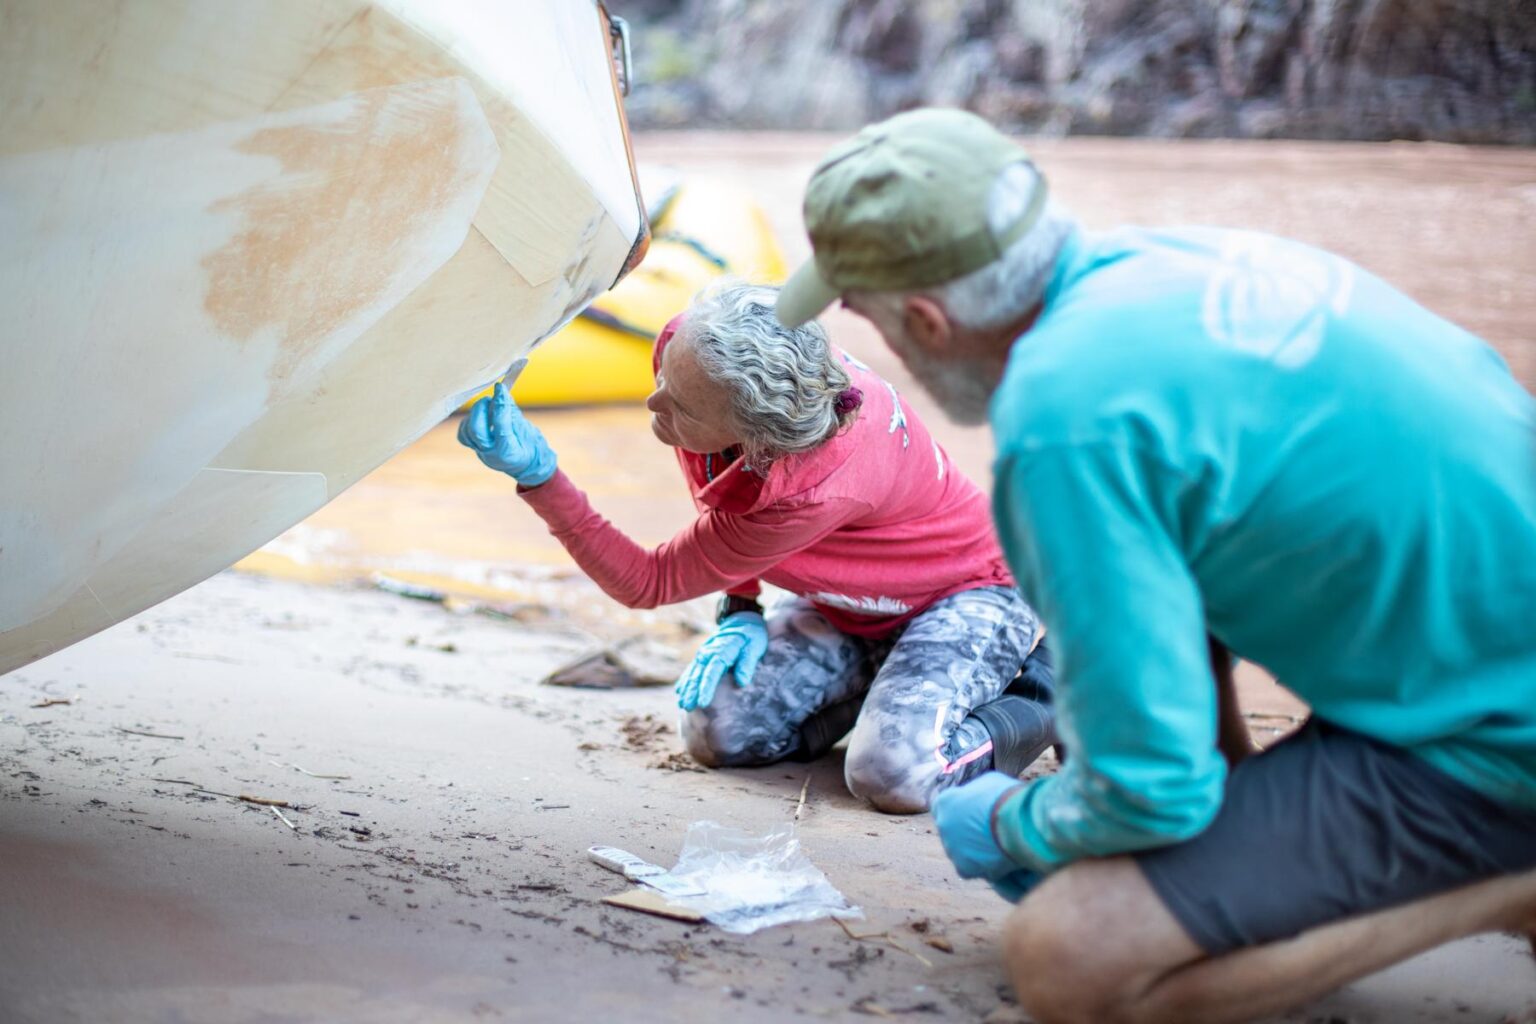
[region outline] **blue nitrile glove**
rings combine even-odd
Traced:
[[[999,845],[993,830],[993,811],[1004,797],[1023,785],[1019,780],[1003,772],[991,771],[962,785],[941,791],[934,801],[931,811],[946,853],[962,878],[984,878],[992,882],[1023,870]]]
[[[715,634],[705,641],[677,683],[676,690],[679,706],[686,712],[710,705],[724,672],[732,670],[738,686],[744,687],[750,684],[766,651],[768,639],[764,617],[757,612],[741,611],[727,616]]]
[[[556,471],[556,456],[537,427],[528,422],[510,396],[504,383],[498,382],[492,395],[476,401],[459,426],[458,441],[475,451],[482,462],[489,467],[512,476],[523,487],[535,487],[548,481]]]

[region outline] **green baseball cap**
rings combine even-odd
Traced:
[[[1030,162],[1026,152],[980,117],[957,109],[926,108],[906,112],[869,126],[830,152],[817,166],[807,187],[803,213],[814,256],[784,284],[775,307],[780,322],[793,328],[814,318],[848,290],[897,291],[930,287],[958,278],[992,262],[1039,219],[1047,193],[1043,176],[1017,220],[995,233],[987,218],[989,193],[1001,174],[1012,165]]]

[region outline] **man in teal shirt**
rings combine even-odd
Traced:
[[[1040,1020],[1238,1020],[1279,1010],[1454,937],[1499,928],[1536,934],[1536,405],[1492,349],[1345,260],[1298,243],[1249,232],[1189,229],[1084,235],[1056,204],[1022,150],[970,114],[925,109],[872,126],[832,152],[811,177],[805,211],[815,256],[782,291],[780,319],[800,323],[839,298],[870,321],[956,420],[991,420],[997,442],[993,512],[1023,593],[1045,616],[1056,654],[1064,769],[1027,785],[995,772],[940,798],[933,810],[944,846],[964,877],[983,877],[1020,906],[1009,920],[1005,954],[1023,1005]],[[1315,713],[1300,733],[1254,757],[1230,724],[1228,650],[1268,668]]]

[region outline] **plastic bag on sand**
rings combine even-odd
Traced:
[[[702,913],[708,921],[729,932],[746,934],[774,925],[829,917],[862,917],[862,912],[848,902],[801,850],[792,826],[780,826],[760,837],[710,821],[698,821],[690,826],[677,864],[670,874],[707,890],[706,895],[676,899],[672,901]]]

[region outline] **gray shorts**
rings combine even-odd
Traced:
[[[1284,939],[1331,921],[1407,903],[1494,876],[1536,869],[1536,812],[1507,806],[1479,793],[1408,752],[1314,719],[1291,737],[1242,763],[1230,776],[1222,807],[1210,828],[1191,840],[1134,856],[1158,896],[1192,939],[1209,955]]]

